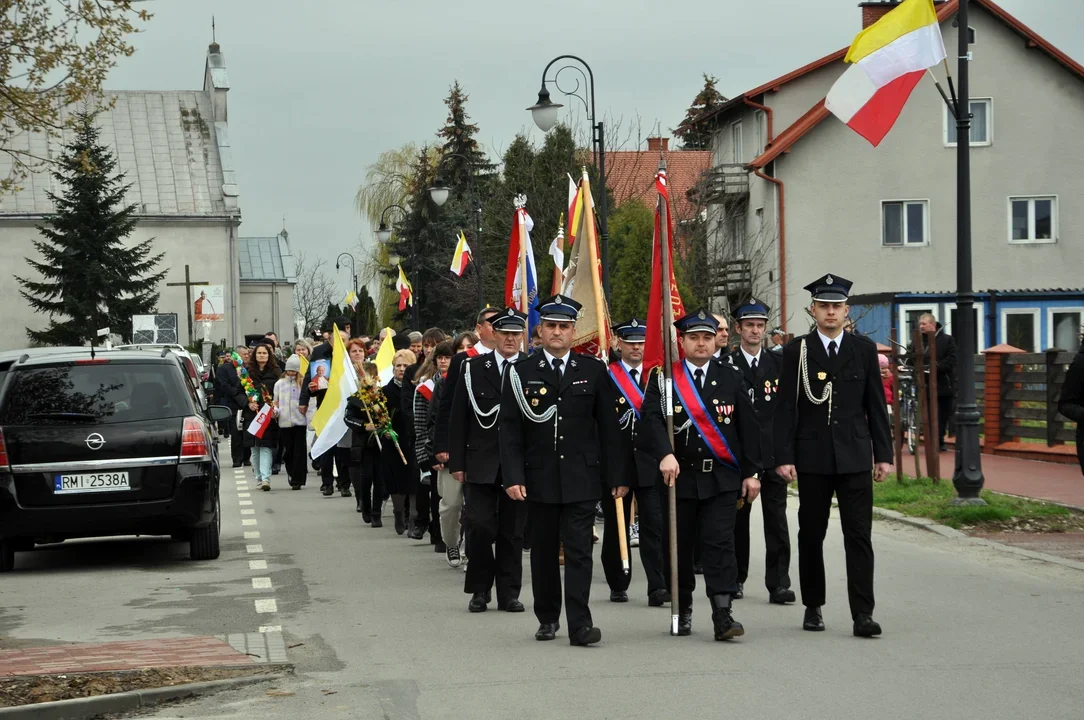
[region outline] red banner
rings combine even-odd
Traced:
[[[673,333],[675,349],[677,348],[676,335],[673,327],[662,328],[663,318],[663,290],[661,244],[663,237],[661,222],[661,212],[656,207],[652,263],[652,276],[647,320],[647,332],[643,365],[645,372],[663,364],[663,331]],[[672,320],[676,320],[684,316],[685,310],[675,278],[673,259],[673,223],[665,171],[660,171],[656,176],[656,188],[667,209],[666,250],[669,263],[669,283],[672,314]]]

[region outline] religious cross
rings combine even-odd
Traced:
[[[193,301],[190,289],[194,286],[202,286],[211,284],[207,281],[192,281],[190,278],[190,266],[185,264],[185,282],[166,283],[167,287],[184,287],[186,295],[188,336],[189,346],[194,342],[193,323]]]

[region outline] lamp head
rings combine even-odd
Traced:
[[[442,178],[438,176],[434,181],[434,185],[428,189],[432,201],[439,207],[444,205],[448,200],[450,193],[450,188],[446,186]]]
[[[389,241],[391,236],[391,230],[387,226],[385,222],[381,221],[379,227],[376,232],[376,237],[380,243],[385,243]]]
[[[537,127],[544,132],[547,132],[557,123],[558,111],[563,105],[551,101],[549,92],[544,83],[543,84],[538,94],[538,100],[536,104],[526,109],[531,111],[533,119]]]

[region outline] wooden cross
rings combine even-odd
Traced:
[[[167,287],[185,287],[187,312],[187,321],[189,345],[194,342],[193,327],[193,302],[190,289],[194,286],[203,286],[211,284],[207,281],[192,281],[190,278],[190,267],[187,263],[185,266],[185,282],[166,283]]]

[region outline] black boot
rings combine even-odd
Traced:
[[[692,621],[692,607],[681,610],[678,620],[678,636],[687,636],[691,635]]]
[[[403,535],[406,530],[406,524],[404,518],[404,513],[400,511],[394,511],[394,522],[395,532],[399,535]]]
[[[731,597],[726,594],[719,594],[711,598],[714,633],[715,640],[727,640],[744,635],[744,627],[733,618],[731,608]]]

